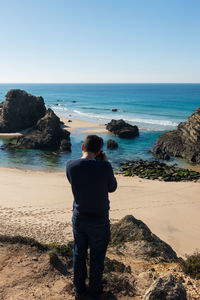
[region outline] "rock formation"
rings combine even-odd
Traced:
[[[11,150],[22,148],[32,149],[51,150],[71,151],[70,134],[67,130],[61,129],[60,124],[60,120],[51,109],[48,109],[45,114],[43,118],[41,118],[33,128],[33,129],[26,134],[18,138],[15,144],[9,143],[3,148]]]
[[[5,103],[4,101],[2,107],[0,114],[0,132],[6,133],[20,131],[31,127],[35,125],[39,119],[45,115],[46,110],[43,98],[42,97],[38,97],[31,95],[26,92],[18,89],[14,89],[7,92]]]
[[[114,149],[118,148],[118,143],[111,139],[110,138],[107,142],[107,149],[113,150]]]
[[[163,299],[170,300],[187,300],[186,293],[185,289],[180,281],[176,278],[170,274],[163,277],[158,278],[150,287],[148,291],[146,293],[144,297],[144,300],[165,300]]]
[[[179,157],[186,159],[190,162],[194,162],[200,164],[200,107],[195,112],[195,113],[190,116],[186,122],[181,122],[178,126],[176,130],[169,131],[164,133],[160,135],[153,149],[153,154],[161,159],[165,159],[166,156],[170,156]]]
[[[129,300],[133,299],[154,300],[176,300],[199,299],[200,291],[200,284],[198,279],[191,278],[181,270],[180,263],[173,251],[171,256],[169,246],[153,235],[145,224],[131,216],[127,216],[111,226],[112,239],[106,254],[104,273],[103,277],[104,299],[124,299]],[[2,236],[2,227],[0,231],[1,278],[0,283],[0,299],[29,299],[34,294],[37,299],[66,299],[70,300],[74,299],[73,274],[73,242],[62,244],[56,242],[52,242],[52,234],[47,234],[49,227],[42,223],[40,225],[40,231],[30,230],[28,235],[33,237],[13,236],[13,229],[9,233],[10,227],[5,226],[5,232]],[[162,253],[162,257],[169,258],[161,261],[155,254],[156,264],[146,253],[153,238],[154,241],[155,251]],[[57,228],[53,228],[54,232],[58,230],[58,237],[60,237],[62,232],[59,225]],[[18,225],[17,233],[21,234],[22,226]],[[49,238],[44,238],[43,232],[43,228]],[[131,242],[135,246],[130,248]],[[143,255],[140,249],[143,247]],[[37,270],[37,276],[35,276],[35,270]],[[167,252],[164,256],[162,251]],[[37,237],[39,241],[32,238]],[[88,258],[87,265],[90,263]],[[163,246],[164,243],[168,247]],[[190,266],[192,270],[194,266]]]
[[[114,118],[112,121],[107,124],[106,129],[116,135],[120,137],[121,138],[126,138],[128,139],[133,138],[139,135],[139,130],[137,126],[135,124],[134,126],[127,123],[123,120],[122,119],[118,120],[114,120]]]
[[[148,260],[156,263],[163,262],[168,262],[177,261],[177,255],[169,245],[161,240],[154,234],[150,230],[142,221],[138,220],[131,215],[128,215],[122,219],[117,223],[111,225],[111,239],[112,245],[117,245],[120,252],[128,253],[133,257],[138,258],[144,258]]]

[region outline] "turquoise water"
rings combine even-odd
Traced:
[[[187,120],[187,117],[194,112],[197,107],[200,107],[200,84],[0,84],[0,102],[4,100],[4,96],[10,88],[18,88],[23,89],[30,93],[43,97],[47,107],[51,107],[57,114],[57,115],[102,123],[106,123],[112,119],[118,119],[122,118],[130,123],[138,126],[140,130],[140,136],[132,140],[124,140],[114,137],[115,140],[119,142],[119,150],[107,151],[108,156],[116,168],[121,161],[128,159],[136,159],[140,158],[152,160],[152,155],[147,151],[151,149],[157,138],[162,132],[176,128],[179,122]],[[72,144],[72,154],[60,154],[56,153],[52,154],[42,151],[22,150],[15,152],[9,152],[0,150],[0,165],[12,167],[27,168],[33,169],[64,170],[67,159],[79,157],[81,153],[80,146],[86,135],[82,134],[71,135]],[[110,137],[106,134],[100,134],[106,142]],[[112,109],[118,109],[118,112],[112,112]],[[5,141],[1,140],[0,145]]]

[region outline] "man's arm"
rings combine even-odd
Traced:
[[[110,163],[108,163],[108,191],[110,192],[114,192],[117,188],[117,182],[115,177],[113,171],[112,167]]]
[[[67,162],[66,167],[66,175],[68,179],[69,182],[71,183],[69,175],[69,162]]]
[[[103,157],[103,161],[106,161],[107,163],[107,168],[108,184],[108,192],[114,192],[117,188],[117,182],[115,177],[113,171],[111,164],[109,163],[106,155],[105,152],[102,152]]]

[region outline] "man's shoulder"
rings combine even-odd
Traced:
[[[111,167],[111,165],[109,161],[97,161],[97,163],[105,167]]]
[[[80,158],[78,159],[74,159],[68,160],[66,166],[69,167],[78,165],[83,163],[83,164],[87,165],[88,164],[95,164],[95,165],[107,168],[111,167],[111,166],[110,162],[106,161],[101,161],[93,159],[89,160],[91,159],[84,159]]]
[[[71,166],[79,164],[81,161],[80,157],[79,159],[72,159],[67,161],[66,166],[67,168]]]

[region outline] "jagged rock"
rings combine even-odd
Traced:
[[[111,149],[112,150],[118,148],[118,143],[111,139],[110,138],[107,142],[107,149]]]
[[[156,263],[161,262],[173,262],[177,261],[177,255],[170,246],[155,235],[149,229],[142,221],[138,220],[131,215],[127,215],[122,219],[118,222],[112,225],[111,226],[111,245],[114,245],[118,247],[120,252],[124,253],[129,253],[132,257],[146,259],[152,261]]]
[[[158,278],[150,287],[146,293],[144,297],[144,300],[187,300],[186,293],[185,289],[180,281],[173,276],[173,275],[170,274],[163,277]]]
[[[134,126],[127,123],[123,120],[122,119],[118,120],[114,120],[114,118],[112,121],[107,124],[106,129],[113,133],[121,138],[129,138],[127,139],[133,138],[139,135],[139,130],[137,126],[135,124]]]
[[[57,150],[61,149],[63,151],[71,151],[70,134],[68,131],[61,129],[60,124],[60,120],[51,109],[48,109],[44,117],[40,119],[30,132],[26,135],[21,136],[17,140],[15,145],[10,143],[6,145],[4,149],[11,149],[9,150],[23,148],[32,149]]]
[[[153,154],[158,157],[163,159],[166,156],[171,156],[184,158],[191,162],[194,162],[200,164],[200,107],[195,112],[195,113],[190,116],[186,122],[182,122],[178,125],[177,130],[173,130],[168,132],[166,132],[160,135],[153,149]]]
[[[6,100],[3,104],[2,109],[0,115],[0,132],[6,133],[20,131],[31,127],[36,125],[37,121],[45,115],[46,110],[43,98],[34,96],[22,90],[16,89],[8,91],[6,96]]]
[[[0,102],[0,109],[2,109],[4,102]]]

